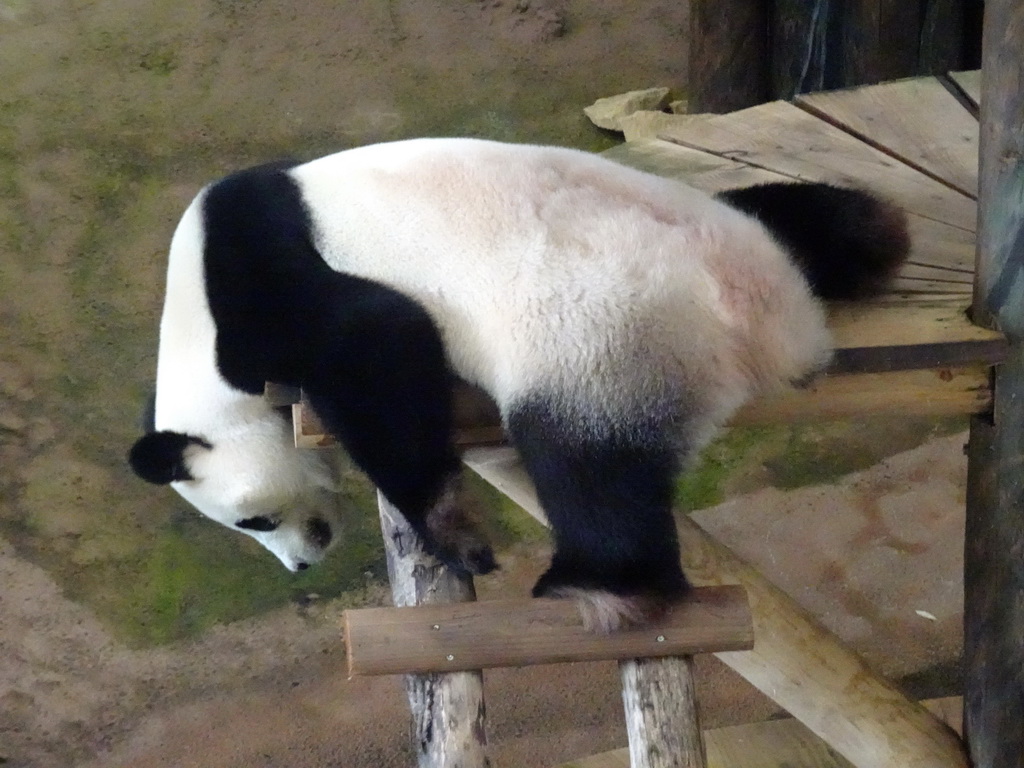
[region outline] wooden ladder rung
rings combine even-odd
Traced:
[[[736,586],[696,587],[660,621],[644,628],[601,634],[586,630],[572,600],[518,599],[395,608],[369,608],[349,610],[343,615],[350,676],[442,672],[566,662],[680,656],[719,651],[750,650],[754,641],[751,613],[744,588]]]

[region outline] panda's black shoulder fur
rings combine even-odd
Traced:
[[[820,183],[781,182],[724,191],[717,196],[731,206],[756,217],[787,250],[804,275],[816,295],[824,299],[852,299],[876,293],[899,267],[908,255],[910,244],[905,215],[896,205],[863,191]]]
[[[294,163],[275,163],[235,173],[209,187],[202,202],[205,289],[216,327],[216,359],[219,372],[231,386],[252,394],[262,393],[265,380],[302,387],[327,429],[339,437],[354,460],[393,503],[410,515],[436,498],[445,477],[460,465],[451,444],[451,378],[440,333],[428,313],[414,300],[379,283],[332,270],[317,251],[312,220],[299,184],[287,171]]]

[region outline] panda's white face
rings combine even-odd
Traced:
[[[130,459],[137,473],[151,482],[168,483],[204,516],[253,538],[275,555],[289,570],[300,571],[320,561],[341,536],[341,518],[338,506],[338,479],[329,455],[316,451],[297,451],[284,421],[269,408],[261,407],[259,416],[229,423],[210,424],[199,434],[166,430],[151,432],[137,442]]]
[[[174,489],[206,516],[228,527],[251,536],[277,557],[289,570],[297,571],[319,562],[340,537],[341,527],[337,495],[338,483],[327,456],[317,451],[297,451],[282,419],[273,416],[233,427],[209,438],[209,447],[198,444],[189,446],[184,453],[190,479],[172,482]]]
[[[178,493],[206,516],[228,527],[252,537],[273,554],[291,571],[300,571],[319,562],[340,539],[341,525],[335,493],[314,487],[303,493],[286,497],[274,492],[262,494],[259,489],[250,489],[243,498],[233,501],[220,500],[219,489],[210,491],[217,483],[197,478],[196,480],[176,482],[174,486]]]

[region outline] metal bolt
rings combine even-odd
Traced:
[[[434,624],[432,627],[433,630],[438,630],[440,629],[440,625],[438,624]]]
[[[454,661],[455,658],[453,654],[448,654],[447,657],[446,657],[449,662]]]
[[[658,637],[657,635],[656,641],[660,643],[665,641],[665,636],[663,635],[659,635]]]

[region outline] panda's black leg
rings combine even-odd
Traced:
[[[540,398],[535,398],[517,405],[509,414],[508,426],[553,529],[555,550],[550,567],[534,588],[534,596],[570,597],[577,599],[589,628],[606,631],[650,621],[687,590],[687,583],[680,566],[678,540],[671,510],[673,487],[679,465],[671,441],[660,438],[656,421],[641,439],[632,429],[577,430]]]
[[[461,479],[461,463],[450,441],[448,397],[443,394],[435,401],[432,397],[414,412],[403,413],[412,403],[368,403],[365,398],[357,409],[350,408],[352,398],[341,395],[342,407],[337,404],[337,389],[328,398],[308,393],[310,404],[331,432],[337,436],[354,462],[401,513],[421,539],[425,549],[450,567],[475,574],[487,573],[497,568],[493,551],[476,518],[472,506],[464,496]]]
[[[452,382],[439,333],[427,314],[410,300],[381,286],[364,285],[359,300],[336,301],[346,314],[337,326],[350,331],[330,336],[301,382],[311,405],[331,433],[337,436],[353,460],[392,504],[398,508],[429,551],[450,566],[473,573],[487,573],[496,567],[491,548],[464,500],[460,481],[461,463],[453,445]]]

